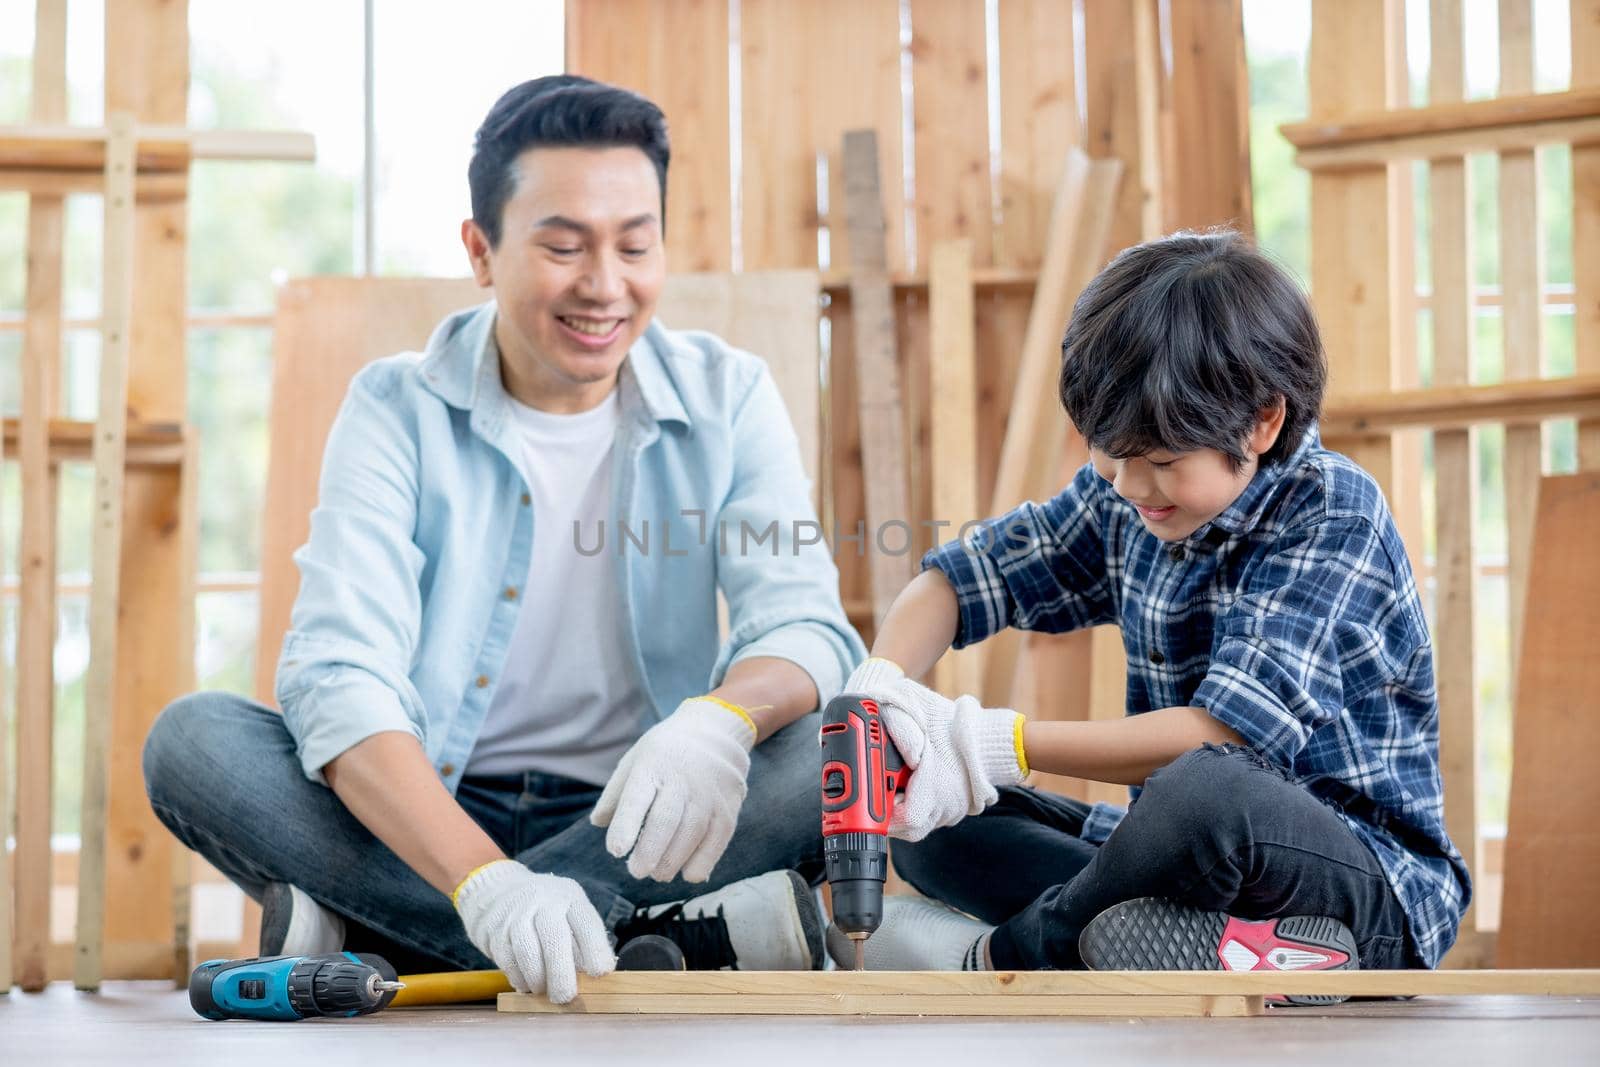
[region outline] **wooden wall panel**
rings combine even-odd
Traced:
[[[667,247],[671,270],[681,272],[730,270],[732,265],[732,194],[730,165],[729,12],[727,0],[608,0],[602,3],[568,0],[566,11],[566,70],[626,87],[653,99],[666,114],[673,151],[668,180]]]
[[[1177,178],[1167,186],[1171,202],[1165,205],[1165,229],[1201,229],[1226,223],[1248,233],[1253,231],[1248,110],[1249,92],[1241,0],[1171,0],[1168,6],[1172,68],[1167,98],[1171,105],[1171,167]]]
[[[741,0],[742,167],[742,245],[744,269],[827,266],[845,268],[850,262],[844,214],[842,138],[846,129],[865,128],[877,130],[891,272],[905,269],[903,161],[899,9],[895,0],[816,0],[802,5],[783,0]],[[829,225],[829,264],[818,263],[818,225]],[[825,159],[829,187],[819,199],[818,156]],[[825,200],[830,218],[820,218],[819,204]]]
[[[179,644],[184,627],[173,620],[193,610],[193,602],[179,603],[179,591],[193,587],[184,575],[197,561],[185,557],[179,515],[182,486],[178,469],[132,468],[125,481],[120,598],[123,624],[118,638],[108,823],[106,941],[164,943],[171,937],[172,850],[180,847],[157,821],[145,796],[139,757],[150,725],[165,705],[194,688],[193,644]],[[186,419],[187,204],[180,200],[159,203],[139,202],[135,210],[134,288],[128,399],[129,419],[179,423]],[[126,110],[143,122],[182,125],[186,122],[189,70],[187,0],[121,0],[106,5],[106,111]]]
[[[1476,858],[1477,680],[1475,665],[1477,462],[1477,434],[1466,428],[1434,433],[1436,520],[1436,586],[1433,629],[1440,714],[1440,763],[1444,782],[1447,830],[1474,871]],[[1459,157],[1429,162],[1431,200],[1432,330],[1435,386],[1465,386],[1473,381],[1473,341],[1471,183],[1465,160]],[[1464,99],[1464,26],[1461,0],[1432,0],[1430,22],[1431,59],[1428,102],[1437,105]],[[1475,912],[1463,919],[1463,929],[1475,929]]]
[[[1110,229],[1110,248],[1112,253],[1157,235],[1161,231],[1160,190],[1160,139],[1153,138],[1149,123],[1141,123],[1141,114],[1154,115],[1156,103],[1149,96],[1158,91],[1150,76],[1157,70],[1156,0],[1130,0],[1126,3],[1085,3],[1083,12],[1086,99],[1084,148],[1092,158],[1115,158],[1123,161],[1123,176]]]
[[[1578,145],[1571,149],[1573,180],[1573,268],[1576,297],[1575,330],[1575,357],[1577,374],[1600,374],[1600,145]],[[1571,60],[1571,84],[1574,89],[1600,87],[1600,0],[1570,0]],[[1600,419],[1588,419],[1579,424],[1579,462],[1582,470],[1600,469]]]
[[[998,84],[1000,109],[999,222],[994,241],[994,261],[997,265],[1036,271],[1042,263],[1051,207],[1068,148],[1083,142],[1076,98],[1073,10],[1071,0],[998,0]]]
[[[983,0],[910,0],[910,12],[913,101],[915,264],[925,272],[935,242],[967,238],[972,244],[972,263],[983,267],[993,263],[993,218],[989,158],[985,12]]]
[[[1388,168],[1382,166],[1338,173],[1318,172],[1311,175],[1311,290],[1330,363],[1330,395],[1389,391],[1396,386],[1393,294],[1391,290],[1395,234]],[[1311,119],[1385,108],[1393,101],[1387,77],[1391,59],[1389,39],[1404,11],[1397,0],[1313,0],[1309,103]],[[1350,455],[1373,475],[1393,504],[1397,477],[1394,446],[1389,437],[1325,441],[1330,447]]]

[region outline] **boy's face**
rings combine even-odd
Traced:
[[[1135,505],[1145,527],[1162,541],[1180,541],[1225,511],[1247,487],[1259,467],[1260,456],[1270,450],[1281,431],[1286,410],[1281,400],[1275,408],[1264,412],[1245,443],[1246,463],[1236,472],[1226,454],[1214,449],[1199,449],[1182,453],[1158,450],[1141,455],[1117,459],[1091,447],[1090,457],[1097,473],[1112,485],[1118,494]]]
[[[493,287],[499,310],[496,328],[506,389],[523,404],[558,413],[589,410],[610,394],[625,356],[652,319],[666,273],[659,180],[651,160],[636,147],[542,147],[527,150],[517,158],[518,180],[503,209],[499,246],[491,248],[483,231],[470,219],[463,223],[462,236],[478,283]]]

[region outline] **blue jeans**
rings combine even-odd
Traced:
[[[1002,788],[999,800],[981,815],[933,833],[917,844],[895,841],[890,852],[897,872],[917,890],[997,925],[989,950],[996,969],[1080,969],[1077,939],[1092,918],[1115,904],[1141,897],[1165,897],[1190,906],[1256,919],[1321,914],[1342,920],[1355,936],[1362,968],[1392,969],[1418,965],[1407,958],[1405,915],[1374,855],[1332,809],[1237,745],[1207,746],[1188,752],[1150,777],[1127,815],[1102,845],[1080,839],[1089,804],[1024,788]]]
[[[403,972],[495,966],[470,943],[448,897],[431,887],[353,816],[331,790],[304,777],[292,739],[279,713],[232,693],[201,693],[181,699],[166,709],[153,726],[142,754],[147,791],[155,813],[173,834],[257,900],[269,882],[290,882],[347,919],[347,948],[381,953]],[[604,847],[605,830],[587,821],[601,790],[589,784],[542,773],[463,779],[456,800],[504,851],[533,870],[571,877],[581,885],[609,928],[641,907],[685,899],[775,869],[794,869],[814,885],[822,879],[818,734],[820,715],[814,712],[773,735],[753,750],[746,797],[733,838],[707,883],[638,881]]]

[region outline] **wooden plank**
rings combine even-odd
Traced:
[[[111,132],[106,151],[102,301],[103,333],[94,455],[94,506],[92,526],[93,585],[90,600],[90,660],[85,683],[80,871],[74,984],[78,989],[95,990],[100,986],[105,912],[109,748],[112,736],[120,614],[120,582],[128,365],[131,350],[135,223],[134,215],[132,115],[115,113],[108,117]]]
[[[1058,491],[1058,465],[1068,438],[1068,427],[1057,408],[1060,340],[1070,313],[1071,302],[1105,261],[1107,238],[1123,167],[1118,160],[1089,160],[1075,149],[1069,155],[1051,225],[1051,239],[1038,290],[1030,314],[989,514],[997,516],[1017,506],[1024,499],[1044,497]],[[1021,634],[1003,631],[987,643],[985,653],[985,696],[1006,706],[1011,702]]]
[[[1051,207],[1068,148],[1083,142],[1076,104],[1076,66],[1073,19],[1062,0],[1002,0],[997,6],[998,87],[1000,124],[998,190],[999,219],[995,233],[994,262],[1001,265],[1035,272],[1043,260]]]
[[[600,978],[579,975],[578,996],[661,997],[684,994],[735,1002],[748,998],[815,995],[934,998],[979,998],[996,1001],[1019,998],[1142,997],[1241,997],[1283,994],[1370,996],[1543,996],[1579,997],[1600,995],[1600,969],[1533,969],[1525,970],[1447,971],[1412,970],[1274,971],[927,971],[905,972],[840,970],[819,972],[665,971],[619,971]],[[513,998],[531,995],[503,994]]]
[[[57,408],[61,343],[64,207],[60,196],[30,197],[28,226],[26,314],[21,376],[22,410],[16,447],[21,469],[22,496],[19,566],[20,596],[17,645],[17,815],[15,869],[15,925],[7,940],[14,939],[16,980],[25,990],[40,990],[46,981],[51,882],[49,872],[52,805],[54,693],[53,653],[57,626],[56,561],[58,474],[49,459],[49,420]],[[66,0],[39,0],[37,5],[31,117],[41,122],[64,121],[67,107],[65,62]]]
[[[669,5],[646,0],[611,0],[601,3],[567,0],[565,22],[567,70],[631,89],[653,100],[666,114],[673,148],[668,194],[666,235],[669,263],[678,272],[726,271],[732,268],[732,213],[729,110],[729,8],[727,0],[677,0]]]
[[[843,151],[852,272],[851,293],[865,490],[869,569],[875,623],[880,624],[890,605],[912,576],[908,558],[884,550],[890,523],[905,522],[908,514],[901,398],[896,362],[895,325],[887,276],[887,252],[876,133],[872,130],[846,131]]]
[[[1522,150],[1555,144],[1594,144],[1600,141],[1600,118],[1589,117],[1467,131],[1434,133],[1298,151],[1295,155],[1295,164],[1314,172],[1333,172],[1365,169],[1371,166],[1484,152]]]
[[[986,266],[994,261],[992,204],[989,161],[985,7],[983,0],[909,0],[913,102],[915,263],[927,262],[936,242],[966,238],[972,242],[971,262]]]
[[[901,62],[899,0],[815,0],[801,5],[785,0],[741,0],[742,174],[741,191],[743,268],[765,268],[851,265],[840,142],[845,130],[865,128],[877,130],[884,180],[882,187],[889,269],[905,267]],[[818,226],[826,224],[829,256],[818,260]],[[822,163],[824,187],[819,188],[819,158]]]
[[[931,348],[928,294],[919,292],[892,293],[895,327],[895,352],[900,386],[907,503],[906,521],[911,524],[909,572],[914,574],[923,553],[931,546],[932,484],[930,405]],[[891,547],[897,548],[906,539],[897,527],[890,536]]]
[[[1505,380],[1539,379],[1544,361],[1544,311],[1542,299],[1544,243],[1539,211],[1540,167],[1534,149],[1502,151],[1499,160],[1500,273],[1503,298],[1502,333]],[[1542,466],[1543,432],[1538,424],[1506,428],[1503,463],[1509,581],[1509,599],[1512,664],[1519,663],[1532,538]],[[1499,0],[1500,95],[1532,93],[1534,85],[1534,44],[1531,0]],[[1509,706],[1516,708],[1514,692]]]
[[[582,994],[567,1005],[555,1005],[541,995],[505,993],[498,998],[498,1011],[544,1014],[802,1015],[1044,1017],[1241,1017],[1261,1014],[1260,997],[1108,996],[1051,997],[960,995],[920,996],[916,995],[784,994],[736,997],[677,993],[659,996]]]
[[[1470,427],[1440,431],[1434,435],[1436,530],[1436,572],[1433,629],[1440,726],[1440,768],[1444,786],[1446,827],[1471,871],[1477,872],[1477,672],[1475,667],[1477,463],[1477,436]],[[1472,250],[1470,177],[1463,159],[1435,159],[1428,164],[1432,217],[1430,239],[1433,299],[1431,320],[1435,386],[1469,386],[1473,378],[1474,310],[1471,301]],[[1461,0],[1431,0],[1429,100],[1434,106],[1462,99],[1465,89],[1464,66],[1465,39]],[[1469,933],[1477,927],[1475,904],[1460,925]]]
[[[1241,0],[1180,0],[1169,5],[1171,69],[1169,95],[1172,107],[1172,153],[1168,163],[1176,179],[1169,185],[1172,195],[1165,217],[1167,229],[1201,229],[1226,224],[1248,233],[1253,230],[1248,113],[1249,91]]]
[[[1571,150],[1573,197],[1572,235],[1573,279],[1575,297],[1574,338],[1576,374],[1600,375],[1600,145],[1574,145]],[[1600,90],[1600,0],[1570,0],[1571,82],[1574,90]],[[1580,470],[1600,469],[1600,418],[1589,417],[1578,424],[1578,457]]]
[[[1280,126],[1280,133],[1298,150],[1340,149],[1434,136],[1492,132],[1517,127],[1600,117],[1600,90],[1574,78],[1571,90],[1565,92],[1533,93],[1530,81],[1526,87],[1493,98],[1470,101],[1432,101],[1425,107],[1382,108],[1367,103],[1342,114],[1330,114]]]
[[[13,906],[11,845],[9,839],[12,833],[13,821],[11,763],[12,718],[9,707],[4,701],[0,701],[0,993],[7,993],[14,983],[13,976],[12,912]],[[4,690],[7,681],[4,661],[0,658],[0,691]],[[5,558],[4,525],[0,521],[0,558]],[[0,470],[4,469],[5,451],[4,442],[0,439]],[[4,519],[4,509],[0,507],[0,520]]]
[[[58,198],[75,194],[99,194],[102,187],[100,172],[30,169],[26,170],[0,170],[0,191],[28,193],[37,198]],[[135,185],[136,201],[141,202],[156,202],[162,200],[181,199],[187,195],[188,177],[187,172],[166,172],[137,177]]]
[[[1489,385],[1441,385],[1432,388],[1357,395],[1334,395],[1326,402],[1321,423],[1326,437],[1349,437],[1384,434],[1409,427],[1458,428],[1485,423],[1526,424],[1561,417],[1600,415],[1600,374],[1587,374],[1579,377],[1498,383]]]
[[[1397,385],[1393,351],[1396,322],[1392,294],[1395,229],[1388,167],[1379,164],[1354,173],[1314,172],[1311,177],[1311,290],[1330,363],[1331,392],[1388,392]],[[1392,102],[1390,37],[1404,14],[1396,0],[1313,0],[1309,73],[1311,114],[1314,121],[1337,121],[1344,115],[1373,110]],[[1323,430],[1328,447],[1344,452],[1367,469],[1393,503],[1397,474],[1393,444],[1387,439],[1340,438],[1332,429]]]
[[[315,160],[315,140],[308,132],[283,130],[190,130],[180,126],[139,124],[136,128],[138,174],[186,171],[193,160],[308,162]],[[63,121],[0,126],[0,170],[52,170],[96,173],[104,170],[109,129],[68,125]]]
[[[937,429],[930,437],[932,480],[932,519],[950,524],[937,540],[951,540],[966,522],[979,518],[977,499],[976,349],[974,291],[971,279],[972,244],[964,240],[933,244],[930,260],[930,423]],[[933,688],[947,694],[977,694],[982,684],[980,664],[972,649],[949,652],[935,664]]]
[[[167,941],[166,964],[172,961],[171,875],[176,841],[154,816],[145,793],[139,757],[151,723],[165,706],[188,690],[194,647],[182,644],[172,620],[184,607],[180,600],[186,566],[178,518],[182,490],[180,468],[128,468],[123,486],[120,582],[121,625],[117,637],[107,821],[106,884],[104,935],[106,943]],[[187,415],[187,204],[175,202],[134,204],[132,323],[127,368],[127,420],[182,424]],[[129,0],[109,6],[106,13],[106,111],[132,113],[136,124],[179,126],[186,121],[189,79],[188,4],[182,0]],[[147,977],[168,977],[165,966]]]
[[[1600,775],[1551,770],[1573,767],[1573,754],[1600,752],[1600,718],[1584,695],[1600,691],[1600,659],[1594,652],[1600,637],[1600,559],[1594,551],[1594,531],[1600,524],[1600,471],[1542,479],[1529,585],[1530,602],[1540,607],[1527,615],[1522,657],[1519,662],[1504,887],[1497,967],[1600,965],[1600,928],[1592,914],[1593,887],[1600,882],[1600,826],[1592,816],[1600,802]]]
[[[184,443],[184,428],[178,424],[130,422],[127,435],[127,462],[129,466],[176,467],[183,463]],[[44,421],[46,467],[54,467],[63,462],[92,462],[93,422],[51,418]],[[5,439],[7,450],[15,450],[24,434],[23,419],[0,419],[0,435]]]

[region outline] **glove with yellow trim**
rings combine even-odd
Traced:
[[[732,837],[746,792],[751,752],[757,739],[756,727],[745,709],[710,696],[684,700],[673,714],[647,731],[627,752],[611,776],[590,818],[594,826],[609,827],[605,846],[614,857],[628,856],[627,867],[632,876],[666,882],[681,874],[687,882],[705,882]]]
[[[903,801],[896,804],[889,828],[890,836],[917,842],[937,828],[949,826],[979,813],[998,799],[998,786],[1021,784],[1028,772],[1022,741],[1023,716],[1010,709],[984,709],[974,696],[960,696],[953,701],[905,677],[891,682],[879,680],[863,692],[878,703],[891,739],[912,771]]]

